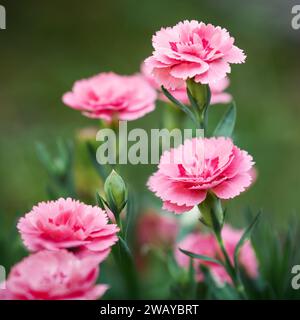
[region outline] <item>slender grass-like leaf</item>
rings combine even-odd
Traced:
[[[197,114],[199,118],[200,116],[200,109],[195,98],[192,95],[188,87],[187,87],[186,91],[191,105],[196,115]]]
[[[108,206],[108,205],[104,199],[100,196],[98,192],[96,192],[96,200],[97,204],[102,210],[106,210],[105,206],[109,207]]]
[[[199,259],[205,261],[215,263],[219,265],[223,266],[223,263],[220,261],[216,259],[203,255],[193,253],[180,248],[179,249],[180,251],[186,255],[190,257],[195,259]]]
[[[233,133],[235,125],[236,119],[236,106],[234,102],[232,102],[232,103],[227,110],[214,131],[213,136],[218,136],[231,137]]]
[[[187,114],[190,119],[198,126],[199,126],[199,122],[197,120],[195,115],[191,110],[191,109],[183,104],[179,101],[166,89],[162,86],[161,88],[166,97],[173,103],[179,107],[183,112]]]
[[[249,239],[250,239],[253,229],[257,223],[259,218],[261,214],[261,212],[259,212],[256,216],[251,224],[247,227],[242,236],[237,244],[235,248],[234,256],[234,260],[235,268],[238,268],[238,257],[239,251],[245,242],[246,241]]]

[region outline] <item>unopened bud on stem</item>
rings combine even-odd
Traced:
[[[125,184],[121,176],[116,173],[116,171],[112,170],[112,171],[105,181],[104,188],[106,198],[110,207],[110,208],[116,216],[117,219],[119,217],[118,216],[124,207],[125,207],[127,199],[127,189]]]

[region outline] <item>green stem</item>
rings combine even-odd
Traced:
[[[139,282],[137,276],[137,272],[133,258],[130,251],[128,252],[129,249],[126,250],[121,242],[121,239],[119,239],[118,243],[114,246],[112,251],[116,264],[119,269],[120,273],[122,276],[123,280],[128,292],[128,297],[131,299],[139,299]]]
[[[224,244],[222,237],[222,229],[224,222],[224,211],[220,199],[210,193],[208,193],[206,200],[199,205],[199,207],[201,214],[201,221],[208,227],[212,230],[217,241],[223,256],[224,262],[224,266],[228,274],[232,280],[232,282],[236,289],[242,299],[248,299],[243,285],[241,280],[239,271],[236,266],[232,263],[229,255]]]
[[[214,229],[214,233],[220,248],[225,260],[224,263],[227,272],[231,278],[234,285],[241,298],[247,300],[248,298],[243,284],[240,277],[239,273],[233,265],[230,259],[224,244],[220,231]]]
[[[128,292],[128,297],[131,299],[139,299],[140,294],[138,274],[136,269],[136,265],[131,251],[126,240],[125,241],[125,236],[124,229],[122,224],[122,220],[119,213],[118,215],[115,215],[117,224],[120,229],[119,234],[119,240],[113,248],[113,254],[116,264],[119,269],[121,275]]]

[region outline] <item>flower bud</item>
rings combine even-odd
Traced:
[[[105,195],[111,210],[112,210],[115,215],[119,215],[119,214],[125,206],[127,198],[127,191],[126,186],[121,176],[116,173],[116,171],[112,170],[112,171],[105,181],[104,187]]]

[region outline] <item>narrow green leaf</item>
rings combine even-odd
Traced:
[[[234,102],[233,101],[218,124],[213,134],[213,136],[218,136],[231,137],[233,133],[235,125],[236,119],[236,106]]]
[[[117,221],[118,221],[120,212],[115,204],[115,200],[113,196],[112,191],[109,189],[106,195],[106,197],[109,209],[112,211],[115,216]]]
[[[211,91],[209,86],[207,84],[206,89],[206,98],[204,106],[203,115],[202,114],[203,120],[203,122],[205,131],[207,131],[208,121],[209,112],[211,97]]]
[[[221,229],[222,229],[225,223],[227,214],[227,208],[224,208],[223,211],[223,220],[221,224]]]
[[[261,212],[259,212],[256,216],[251,224],[247,227],[242,236],[237,244],[235,248],[234,255],[234,260],[235,268],[238,268],[238,255],[241,248],[245,242],[246,241],[250,239],[253,229],[257,223],[259,218],[261,214]]]
[[[195,280],[195,271],[193,263],[193,258],[190,257],[189,270],[189,275],[188,273],[189,279],[189,295],[190,299],[195,299],[196,297],[197,288],[197,284]]]
[[[184,250],[180,248],[179,249],[180,251],[186,255],[190,257],[195,259],[199,259],[204,261],[216,263],[217,264],[223,266],[223,263],[220,261],[210,257],[203,255],[197,254]]]
[[[200,109],[195,98],[192,95],[188,87],[187,87],[186,91],[191,105],[195,113],[199,116],[200,110]]]
[[[130,250],[125,240],[120,236],[119,235],[119,239],[121,250],[123,251],[123,255],[124,253],[128,258],[132,259],[132,255]]]
[[[211,228],[211,225],[210,225],[205,221],[206,220],[202,218],[204,217],[200,217],[199,220],[202,224],[209,228]]]
[[[101,209],[105,210],[105,200],[100,196],[98,192],[96,192],[96,200],[97,204]]]
[[[120,208],[120,212],[123,211],[123,210],[127,204],[128,202],[127,198],[126,200],[124,200]]]
[[[186,106],[179,101],[173,96],[172,96],[170,92],[162,86],[161,88],[166,97],[173,103],[179,107],[182,111],[186,113],[193,122],[198,126],[198,122],[194,114],[189,107]]]
[[[126,285],[128,291],[127,293],[130,299],[139,299],[139,283],[138,274],[133,257],[129,248],[125,240],[119,235],[119,240],[112,250],[117,265]]]

